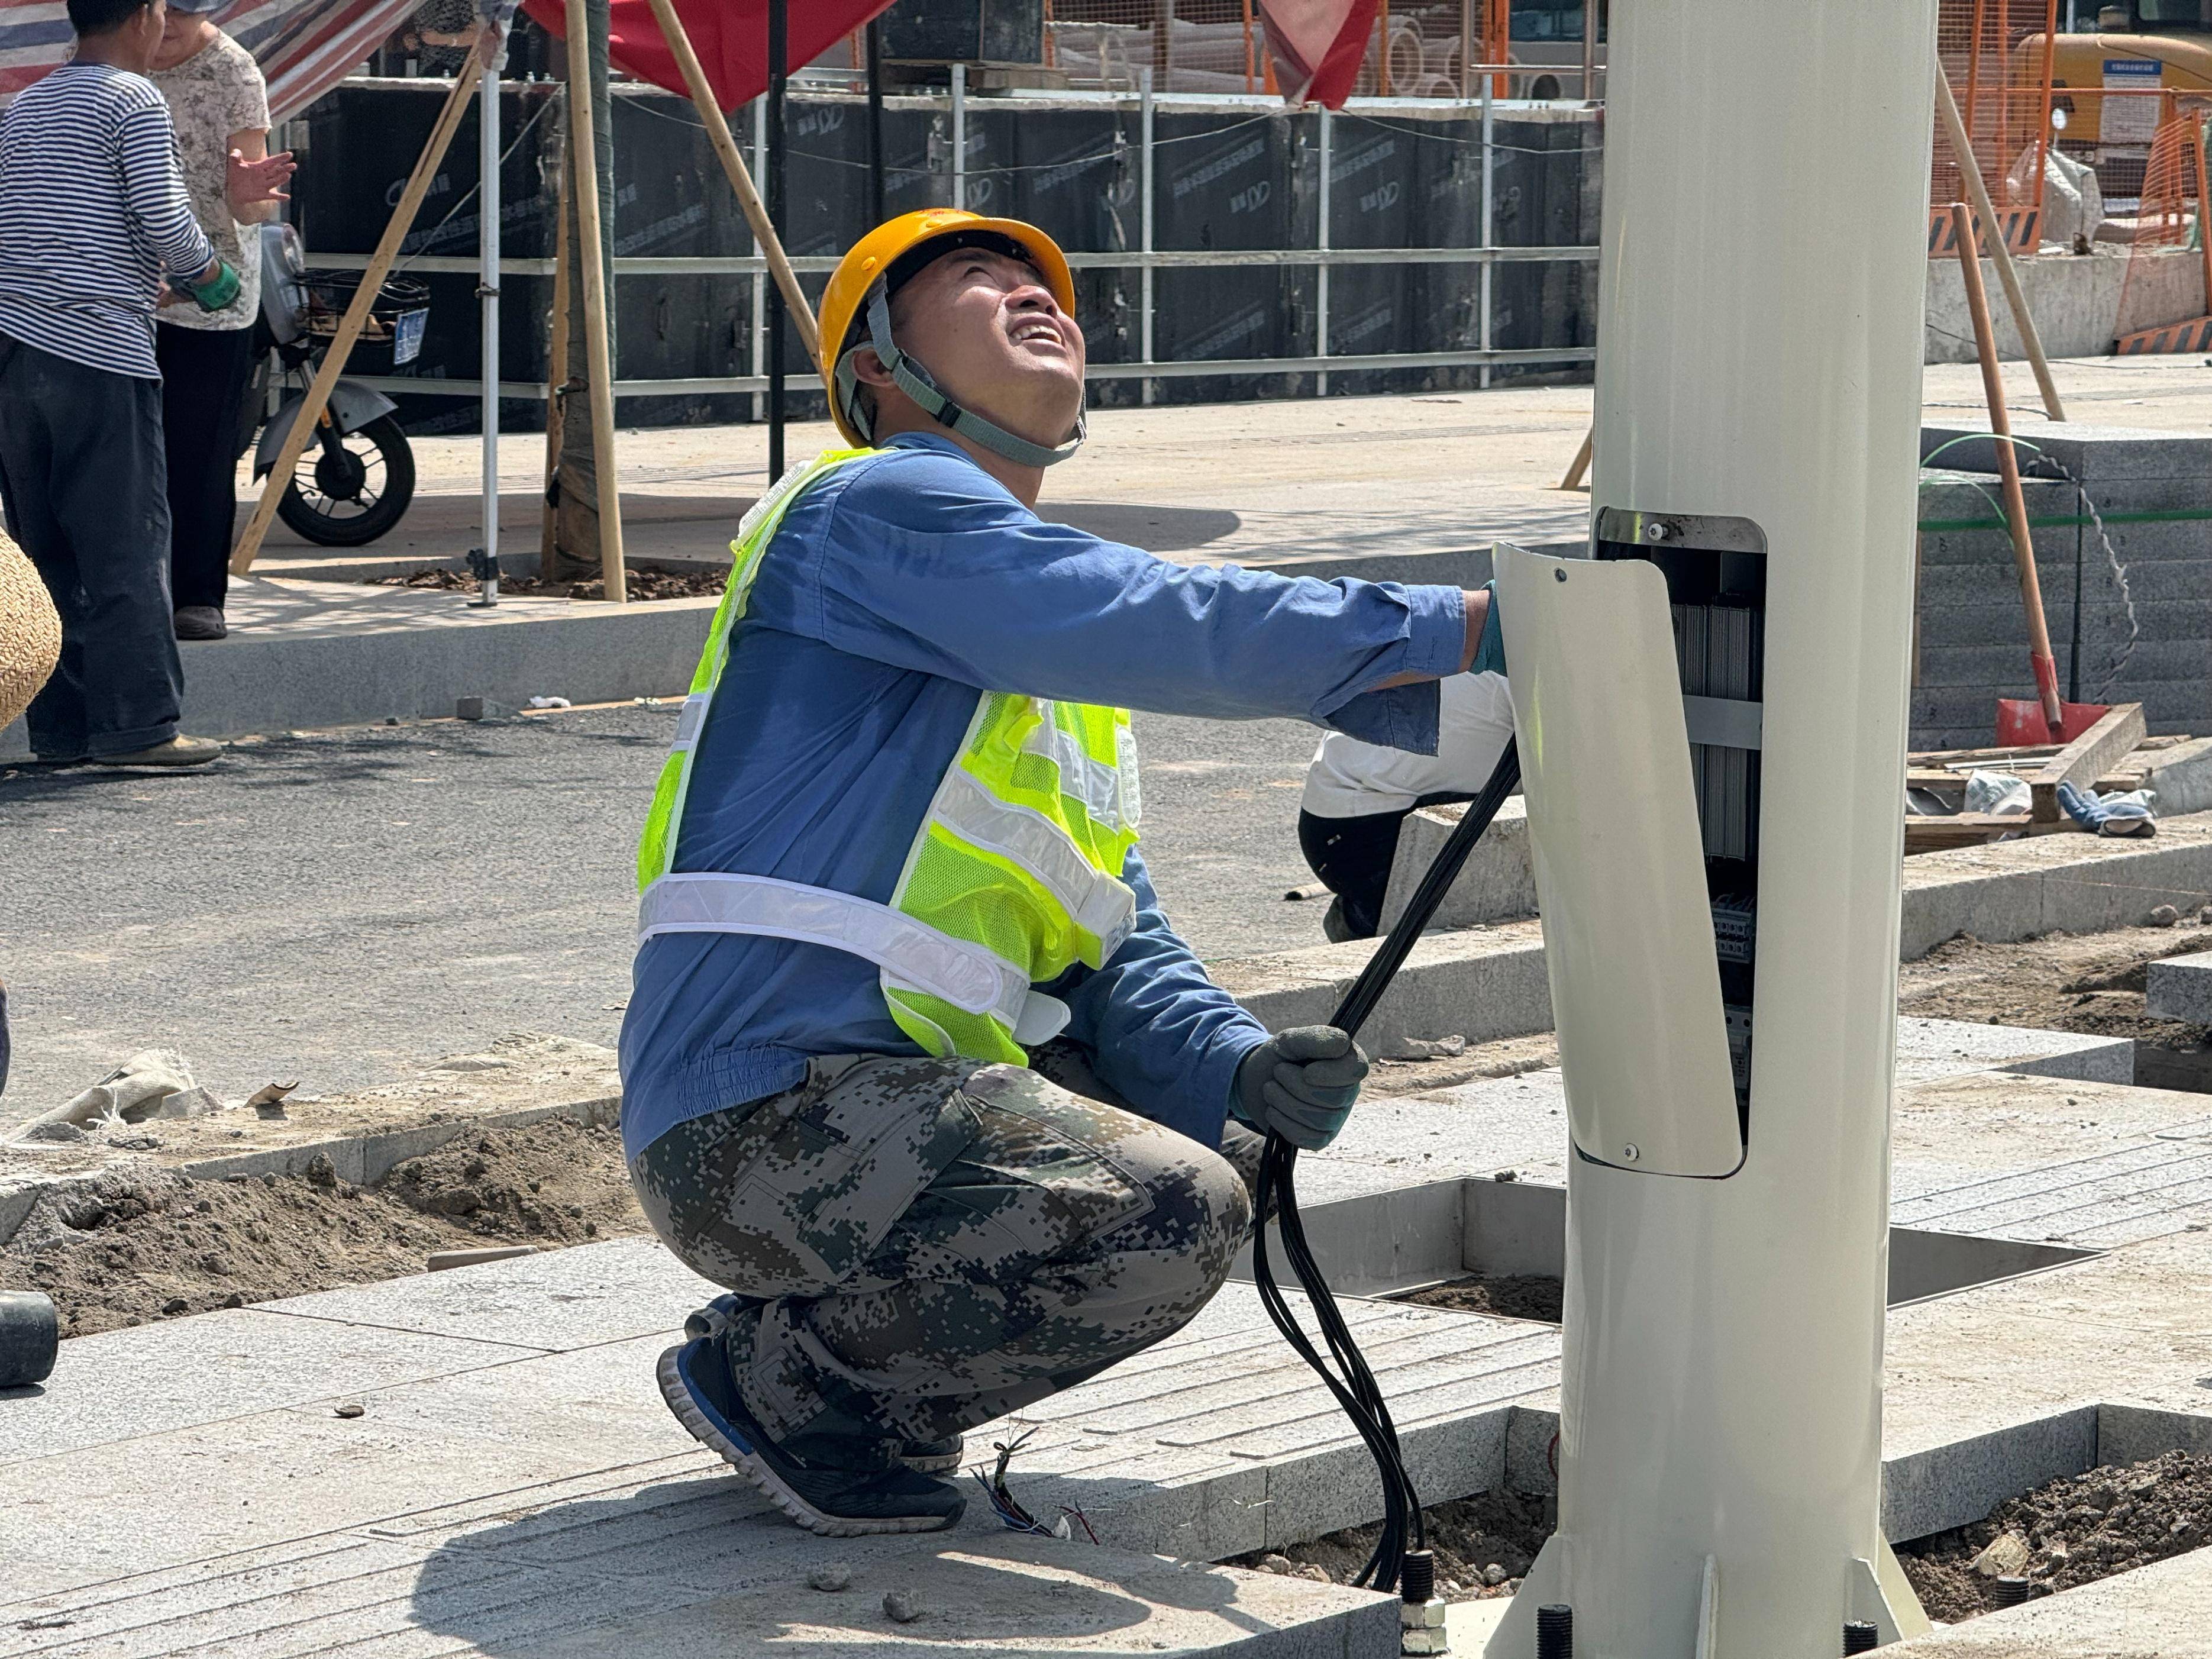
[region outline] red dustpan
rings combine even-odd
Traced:
[[[2061,702],[2061,722],[2057,732],[2051,728],[2040,700],[1998,698],[1996,744],[2005,748],[2070,743],[2110,712],[2110,706]]]

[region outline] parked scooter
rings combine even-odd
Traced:
[[[311,542],[330,546],[359,546],[377,539],[396,526],[411,501],[416,479],[414,457],[390,398],[359,381],[342,378],[335,383],[315,442],[303,451],[279,501],[278,514],[285,524]],[[352,273],[308,271],[297,232],[288,223],[261,226],[262,280],[257,361],[240,414],[242,439],[259,426],[253,476],[258,481],[273,468],[352,289]],[[355,355],[387,349],[392,367],[404,365],[420,354],[428,313],[426,289],[410,278],[390,278],[377,299]],[[269,413],[272,386],[285,388],[273,415]]]

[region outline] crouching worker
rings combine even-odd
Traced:
[[[1403,821],[1418,809],[1472,799],[1485,787],[1515,732],[1513,705],[1495,629],[1472,672],[1444,680],[1440,686],[1439,739],[1432,755],[1414,755],[1333,731],[1323,737],[1306,775],[1298,822],[1300,848],[1308,865],[1334,897],[1323,920],[1324,934],[1334,942],[1370,938],[1378,933]]]
[[[1437,743],[1437,679],[1473,660],[1491,610],[1484,594],[1180,567],[1036,516],[1042,473],[1081,440],[1085,356],[1065,258],[1031,226],[944,210],[900,217],[863,238],[834,273],[821,306],[843,448],[792,471],[744,519],[733,570],[640,846],[641,942],[622,1042],[624,1148],[646,1214],[685,1264],[726,1288],[660,1360],[659,1385],[677,1418],[802,1525],[830,1536],[939,1529],[957,1521],[961,1431],[1072,1386],[1176,1332],[1215,1294],[1248,1231],[1262,1132],[1322,1147],[1346,1120],[1367,1063],[1343,1033],[1316,1027],[1273,1036],[1214,986],[1162,913],[1138,848],[1139,789],[1128,708],[1227,719],[1292,716],[1417,751]]]

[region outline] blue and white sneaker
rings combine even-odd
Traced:
[[[933,1474],[957,1472],[964,1458],[964,1439],[957,1434],[943,1439],[901,1441],[893,1449],[899,1461],[918,1474]],[[720,1337],[730,1331],[742,1315],[765,1305],[767,1300],[725,1292],[688,1316],[684,1328],[686,1338]]]
[[[779,1444],[748,1412],[738,1396],[718,1340],[702,1336],[671,1348],[660,1357],[656,1374],[665,1401],[685,1430],[742,1473],[795,1522],[822,1536],[842,1537],[933,1531],[952,1527],[964,1512],[965,1500],[951,1485],[896,1462],[871,1468],[835,1468],[797,1455]]]

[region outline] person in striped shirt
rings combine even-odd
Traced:
[[[221,745],[178,733],[182,678],[172,615],[161,385],[152,317],[167,289],[209,312],[225,307],[240,289],[239,271],[219,258],[194,218],[166,104],[146,75],[163,36],[165,0],[66,0],[76,56],[19,95],[0,118],[0,495],[8,529],[33,560],[63,617],[63,652],[57,672],[27,714],[32,750],[41,761],[170,767],[207,764]],[[232,160],[229,195],[240,205],[273,198],[292,169],[288,157],[249,163],[238,155]]]

